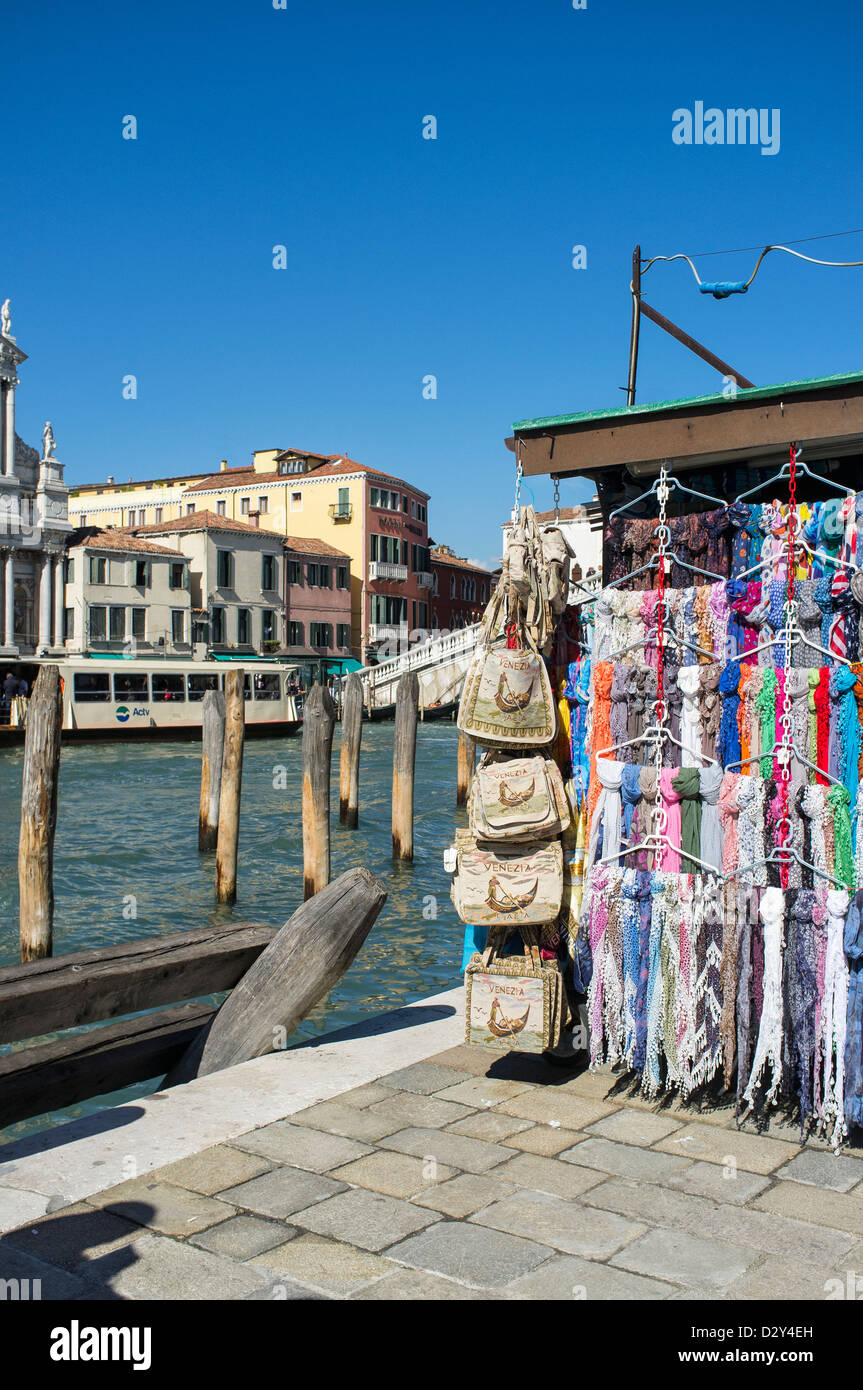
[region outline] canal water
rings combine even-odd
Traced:
[[[237,903],[231,909],[214,902],[214,857],[197,851],[200,743],[66,745],[62,751],[55,850],[55,955],[229,921],[261,922],[280,927],[302,902],[301,738],[248,740],[244,755]],[[293,1042],[360,1021],[456,984],[460,977],[462,931],[450,900],[442,852],[465,815],[455,809],[457,730],[451,722],[428,722],[418,727],[415,794],[415,862],[395,865],[391,857],[391,790],[394,723],[363,724],[358,829],[348,832],[338,821],[338,725],[333,746],[331,801],[332,877],[355,865],[365,865],[384,881],[389,896],[361,952],[342,981],[297,1030]],[[0,752],[0,966],[18,961],[17,854],[23,748]],[[0,1143],[157,1088],[157,1080],[44,1118],[24,1122],[0,1132]]]

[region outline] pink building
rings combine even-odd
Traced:
[[[288,654],[302,664],[307,662],[311,676],[318,678],[356,668],[359,663],[351,659],[351,587],[350,556],[318,538],[291,538],[284,541],[285,562],[284,566],[285,648]]]

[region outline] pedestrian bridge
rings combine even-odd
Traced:
[[[393,711],[398,681],[405,672],[416,671],[419,682],[419,702],[421,711],[449,704],[459,699],[464,677],[477,644],[481,623],[449,632],[422,642],[393,658],[376,665],[360,669],[357,673],[364,686],[364,704],[369,713],[382,714]]]

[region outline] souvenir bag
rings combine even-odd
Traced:
[[[535,948],[529,954],[499,958],[492,947],[482,955],[474,953],[465,972],[466,997],[465,1040],[467,1044],[539,1053],[559,1047],[570,1014],[560,967],[556,960],[542,960]]]
[[[571,553],[563,533],[556,527],[546,527],[539,533],[542,559],[542,573],[543,583],[552,614],[557,618],[562,614],[567,605],[569,590]]]
[[[470,826],[478,839],[489,841],[512,841],[550,838],[560,834],[570,823],[569,807],[560,771],[552,758],[544,754],[522,757],[495,750],[486,753],[480,762],[473,779],[469,808]]]
[[[523,927],[555,921],[561,908],[563,887],[563,862],[560,842],[505,846],[478,840],[471,831],[459,829],[455,837],[455,871],[451,886],[452,901],[461,920],[471,925],[507,928],[518,931]]]

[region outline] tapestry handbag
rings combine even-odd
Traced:
[[[511,626],[519,645],[518,649],[508,648],[502,618],[505,597],[504,586],[499,584],[487,610],[479,643],[474,653],[464,681],[457,719],[458,728],[482,745],[526,747],[547,745],[555,738],[557,715],[547,668],[529,631],[515,621]]]
[[[480,840],[511,841],[551,838],[562,833],[570,824],[570,813],[561,773],[553,759],[542,753],[525,758],[494,749],[482,757],[473,780],[469,807],[470,827]]]
[[[569,590],[571,553],[564,534],[557,527],[547,527],[540,530],[539,537],[541,545],[543,583],[552,614],[558,618],[567,605]]]
[[[455,872],[451,885],[451,897],[457,912],[463,922],[473,925],[519,929],[524,925],[539,924],[555,920],[561,908],[563,887],[562,850],[559,842],[505,846],[477,840],[471,831],[459,829],[455,836]]]
[[[465,1014],[465,1040],[467,1044],[537,1053],[559,1046],[570,1013],[558,960],[540,960],[531,956],[510,956],[486,961],[486,957],[474,952],[465,972],[466,1001]]]

